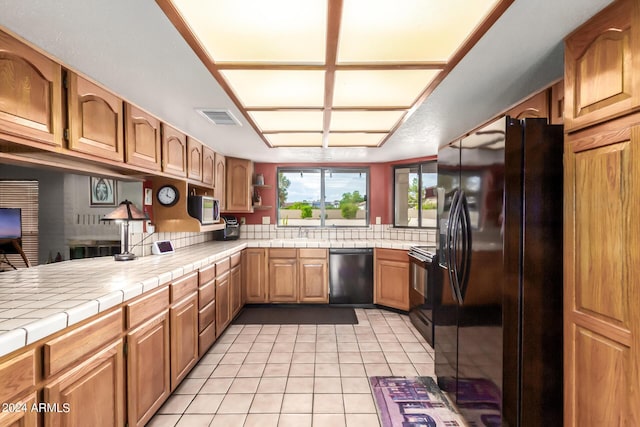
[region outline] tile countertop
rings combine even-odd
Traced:
[[[178,249],[172,254],[142,257],[129,262],[115,262],[112,257],[87,258],[37,266],[32,268],[0,272],[0,357],[144,293],[181,276],[232,254],[247,247],[375,247],[408,250],[411,246],[425,243],[393,240],[345,240],[319,241],[308,239],[276,240],[259,240],[213,241]]]

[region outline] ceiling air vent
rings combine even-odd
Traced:
[[[241,124],[237,118],[233,116],[231,112],[227,110],[217,109],[197,109],[198,112],[211,121],[216,125],[233,126],[241,126]]]

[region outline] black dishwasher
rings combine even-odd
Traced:
[[[373,304],[373,248],[335,248],[329,250],[329,280],[330,284],[329,299],[329,304],[339,304],[360,305],[365,306]]]

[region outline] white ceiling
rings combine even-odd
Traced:
[[[498,21],[426,100],[381,148],[268,148],[244,118],[153,0],[0,0],[0,25],[46,51],[63,63],[95,80],[124,98],[226,155],[273,163],[306,162],[380,162],[434,155],[438,148],[490,119],[530,94],[561,78],[563,70],[563,38],[575,28],[608,4],[612,0],[516,0]],[[241,127],[215,126],[196,112],[196,108],[227,108],[243,122]]]

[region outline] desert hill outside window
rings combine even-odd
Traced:
[[[426,163],[396,166],[394,170],[394,226],[399,227],[426,228],[436,228],[437,202],[436,188],[437,184],[437,164],[434,160]]]
[[[369,179],[369,168],[310,168],[278,168],[277,172],[278,178],[277,182],[278,226],[302,227],[307,226],[325,227],[356,226],[369,226],[369,203],[368,199]]]

